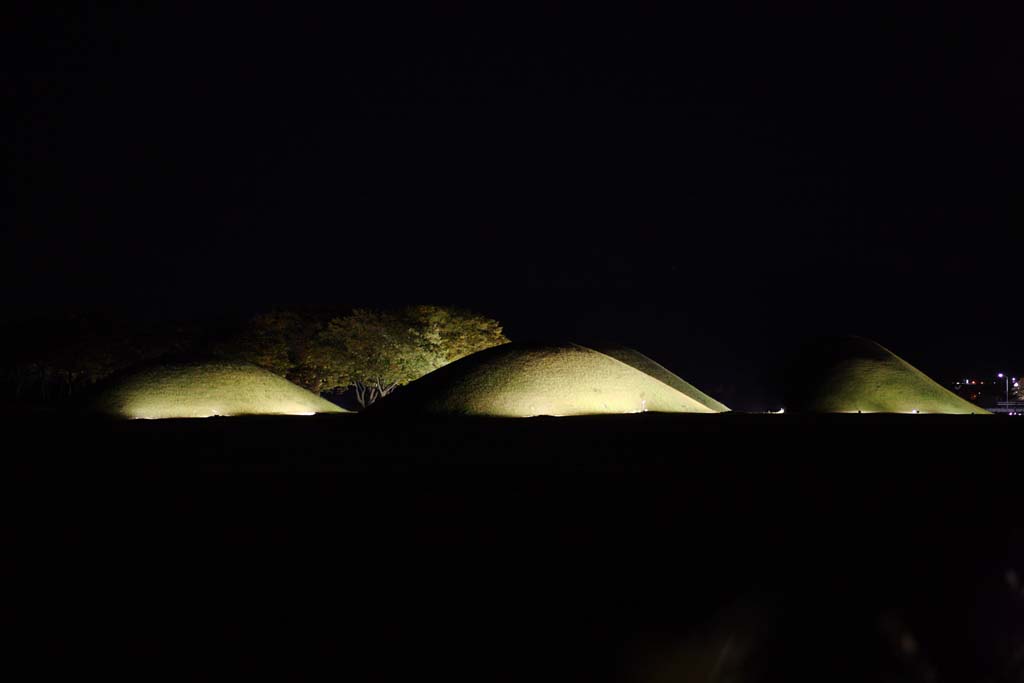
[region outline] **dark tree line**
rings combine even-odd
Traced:
[[[336,308],[304,309],[292,308],[265,312],[242,321],[192,322],[140,322],[101,316],[70,316],[59,319],[37,319],[6,323],[3,330],[7,360],[0,375],[8,400],[24,402],[50,402],[68,398],[115,373],[143,363],[174,357],[208,357],[249,362],[267,369],[318,394],[352,391],[359,404],[366,405],[432,370],[471,353],[508,341],[499,322],[473,312],[450,307],[420,305],[391,310]]]
[[[54,401],[72,396],[89,386],[121,370],[164,356],[187,352],[199,345],[204,336],[204,329],[195,323],[153,322],[132,321],[97,315],[72,315],[61,318],[31,319],[4,323],[2,333],[5,347],[4,360],[0,373],[7,398],[19,401]]]

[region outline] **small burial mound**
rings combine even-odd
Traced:
[[[310,415],[318,413],[339,413],[347,411],[275,374],[254,365],[243,363],[215,361],[168,364],[147,367],[113,379],[88,402],[91,411],[119,417],[148,419],[245,415]]]
[[[470,355],[437,370],[408,385],[400,392],[374,405],[373,412],[408,412],[443,415],[469,415],[502,417],[561,416],[650,412],[711,413],[719,411],[665,382],[611,356],[577,344],[535,344],[509,343]]]
[[[875,342],[860,337],[836,337],[818,340],[801,350],[787,373],[786,411],[822,413],[897,413],[988,414],[985,410],[963,399],[940,385],[916,368]]]

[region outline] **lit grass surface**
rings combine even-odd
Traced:
[[[347,411],[268,371],[250,364],[225,362],[206,362],[166,365],[142,369],[111,383],[89,403],[96,412],[132,419],[187,418],[220,416],[281,414],[288,415],[309,415],[319,413],[338,413]]]
[[[708,408],[713,412],[726,412],[730,410],[727,406],[701,391],[652,359],[633,349],[618,346],[614,347],[601,346],[595,350],[618,360],[662,382],[695,400]]]
[[[806,412],[827,413],[893,413],[990,414],[943,387],[916,368],[875,342],[856,337],[823,340],[805,350],[790,378],[790,393],[786,409]]]
[[[402,410],[431,414],[455,414],[502,417],[561,416],[652,412],[687,413],[709,413],[717,411],[666,383],[606,354],[575,344],[548,345],[511,343],[485,350],[454,362],[408,385],[400,394],[379,403],[379,411]]]

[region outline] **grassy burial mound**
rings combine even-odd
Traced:
[[[251,364],[215,361],[161,365],[145,368],[112,380],[90,400],[89,406],[93,411],[125,418],[165,418],[279,414],[294,415],[348,412],[275,374]]]
[[[611,356],[577,344],[528,344],[510,343],[475,353],[439,369],[408,385],[405,389],[374,407],[379,412],[406,412],[510,417],[553,416],[655,412],[710,413],[718,411],[665,382]]]
[[[937,383],[916,368],[875,342],[857,337],[839,337],[819,340],[803,348],[788,372],[786,408],[791,411],[823,413],[897,413],[988,414],[985,410],[961,398]]]
[[[612,357],[662,382],[695,400],[708,408],[713,412],[726,412],[730,410],[727,406],[701,391],[647,356],[633,349],[619,346],[601,346],[594,349],[600,352]]]

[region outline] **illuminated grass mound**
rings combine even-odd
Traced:
[[[788,411],[823,413],[898,413],[989,414],[985,410],[957,396],[887,349],[872,341],[856,337],[841,337],[821,340],[803,349],[790,371],[786,407]]]
[[[139,370],[112,382],[90,401],[90,408],[96,412],[126,418],[172,418],[275,414],[298,415],[348,412],[277,375],[251,364],[215,361],[211,362],[168,364]]]
[[[606,354],[575,344],[522,344],[512,343],[491,348],[468,356],[439,369],[410,384],[398,394],[375,405],[375,412],[408,412],[506,417],[559,416],[653,412],[709,413],[717,411],[674,387]]]

